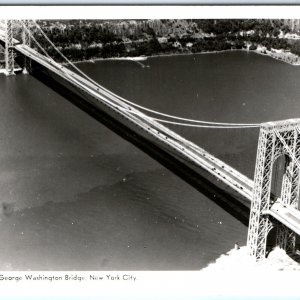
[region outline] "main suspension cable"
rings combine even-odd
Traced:
[[[240,129],[253,128],[257,128],[261,126],[259,125],[246,125],[224,126],[215,125],[195,124],[188,123],[176,122],[168,120],[161,119],[153,117],[147,115],[147,118],[163,123],[175,125],[188,127],[203,128],[225,129]],[[119,107],[117,108],[123,111],[129,112],[138,116],[142,114],[142,113],[138,111],[134,111],[127,109],[123,107]]]
[[[154,120],[163,123],[176,125],[189,127],[204,128],[210,128],[229,129],[240,129],[253,128],[257,128],[261,126],[259,125],[232,125],[228,126],[224,125],[223,126],[213,125],[207,125],[197,124],[185,123],[177,122],[166,120],[155,118],[151,118]]]
[[[19,20],[22,24],[24,28],[30,36],[32,39],[41,50],[48,58],[52,59],[45,49],[41,46],[39,42],[36,40],[31,31],[30,31],[22,20]]]

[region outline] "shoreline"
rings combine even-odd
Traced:
[[[143,66],[143,67],[148,66],[142,62],[146,62],[149,58],[166,57],[172,56],[193,55],[200,55],[215,54],[235,51],[252,52],[260,55],[267,56],[271,58],[288,64],[294,66],[300,66],[300,57],[297,55],[290,52],[286,52],[282,49],[278,50],[274,49],[268,50],[264,47],[259,46],[256,50],[242,49],[232,49],[217,51],[211,51],[199,52],[191,53],[193,52],[179,53],[175,53],[157,54],[150,56],[125,57],[121,57],[99,58],[93,58],[88,60],[76,61],[71,62],[75,64],[86,63],[94,63],[98,61],[120,60],[125,60],[134,62],[139,64]],[[63,65],[68,65],[68,63],[63,63]]]
[[[125,60],[134,62],[138,64],[143,67],[150,67],[144,63],[150,58],[167,57],[173,56],[192,55],[202,55],[215,54],[235,51],[252,52],[260,55],[267,56],[271,58],[288,64],[294,66],[300,66],[300,57],[297,55],[290,52],[286,52],[282,49],[278,50],[274,49],[268,50],[265,47],[259,46],[254,50],[249,50],[249,44],[247,49],[232,49],[216,51],[211,51],[199,52],[191,53],[193,52],[177,53],[173,53],[157,54],[150,56],[125,57],[94,58],[86,60],[78,61],[70,61],[74,64],[89,63],[95,63],[98,61],[123,61]],[[0,74],[5,74],[5,68],[0,68]],[[66,62],[61,65],[70,65]]]
[[[297,55],[290,52],[286,52],[282,49],[278,50],[274,49],[268,50],[264,47],[259,47],[255,50],[250,50],[248,51],[253,51],[258,54],[271,57],[271,58],[284,62],[293,66],[299,66],[300,64],[300,57]]]

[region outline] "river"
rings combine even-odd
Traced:
[[[1,97],[0,126],[0,200],[2,207],[0,226],[0,269],[5,270],[199,270],[233,247],[235,241],[242,245],[246,244],[247,228],[212,201],[135,147],[103,126],[31,76],[22,74],[12,77],[0,76]],[[214,54],[184,55],[148,58],[144,63],[149,66],[145,68],[133,61],[109,60],[77,64],[80,68],[106,87],[132,101],[158,111],[190,118],[221,122],[251,123],[299,117],[300,109],[298,104],[300,68],[253,53],[237,51]],[[186,128],[170,125],[175,131],[199,145],[253,179],[258,133],[258,129],[212,129]]]

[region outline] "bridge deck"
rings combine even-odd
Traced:
[[[98,101],[141,129],[145,135],[149,135],[157,140],[162,144],[171,148],[182,157],[197,166],[202,168],[214,176],[216,180],[221,181],[246,199],[250,201],[252,200],[253,181],[201,148],[172,131],[126,103],[109,91],[91,82],[79,75],[73,72],[67,68],[42,55],[33,49],[22,44],[16,44],[15,49],[22,54],[46,68],[72,85],[88,94]],[[3,43],[4,34],[0,31],[0,39]]]
[[[300,212],[298,209],[290,207],[285,205],[279,200],[277,200],[273,205],[270,210],[265,211],[264,214],[268,214],[275,218],[276,219],[296,233],[296,234],[300,235]]]

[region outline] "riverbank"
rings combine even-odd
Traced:
[[[195,53],[175,53],[161,54],[150,56],[125,57],[98,58],[88,59],[90,60],[76,61],[71,62],[75,64],[88,63],[94,63],[98,61],[107,61],[116,60],[120,61],[125,60],[134,62],[144,67],[148,67],[148,65],[145,65],[143,62],[147,61],[148,58],[155,57],[163,57],[184,55],[205,54],[214,54],[226,52],[237,51],[252,51],[258,54],[268,56],[274,59],[279,60],[294,66],[300,66],[300,57],[290,52],[287,52],[282,49],[278,50],[272,48],[271,51],[267,50],[266,47],[259,46],[254,50],[250,50],[248,45],[247,49],[234,49],[218,51],[211,51]],[[0,69],[0,74],[4,74],[6,69]],[[63,65],[67,65],[70,63],[63,63]],[[15,70],[20,72],[20,69]]]
[[[71,62],[75,64],[88,63],[94,63],[98,61],[109,61],[114,60],[121,61],[125,60],[135,62],[143,67],[148,67],[143,62],[147,61],[148,58],[175,56],[201,54],[214,54],[226,52],[237,51],[241,51],[254,52],[258,54],[268,56],[274,59],[279,60],[294,66],[300,66],[300,57],[297,55],[283,49],[273,49],[269,50],[265,47],[258,45],[255,50],[250,50],[250,44],[248,44],[246,49],[232,49],[216,51],[192,52],[182,52],[162,53],[149,56],[140,56],[116,57],[100,58],[102,57],[93,58],[86,60],[74,60],[76,61],[71,60]],[[5,68],[0,68],[0,74],[5,72]],[[63,65],[67,65],[70,63],[62,63]]]
[[[150,56],[153,57],[170,56],[179,55],[183,55],[204,54],[215,54],[227,52],[238,51],[254,52],[261,55],[268,56],[274,59],[283,61],[284,62],[294,66],[299,66],[300,64],[300,57],[297,55],[290,52],[287,52],[282,49],[276,50],[278,49],[275,49],[267,50],[267,48],[262,46],[258,46],[256,50],[250,50],[248,44],[247,49],[233,49],[217,51],[210,51],[194,53],[174,53],[168,54],[156,55]]]
[[[282,49],[278,49],[280,50],[274,49],[268,50],[264,47],[259,46],[255,51],[254,49],[254,51],[259,54],[268,56],[277,60],[280,60],[286,63],[290,64],[294,66],[299,66],[300,64],[300,57],[297,55],[290,52],[285,51]]]
[[[85,63],[94,63],[98,61],[125,60],[131,61],[135,62],[144,66],[143,62],[147,61],[148,58],[162,57],[175,56],[202,54],[214,54],[235,51],[241,51],[252,52],[256,53],[260,55],[268,56],[272,58],[289,64],[295,66],[300,66],[300,57],[297,55],[286,51],[282,49],[275,49],[267,50],[267,48],[262,46],[258,46],[256,50],[250,50],[248,45],[247,49],[233,49],[217,51],[210,51],[191,53],[193,52],[175,53],[177,52],[171,53],[158,54],[150,56],[125,57],[121,57],[99,58],[95,58],[87,60],[79,61],[71,61],[76,64]],[[68,63],[63,63],[64,65],[68,65]]]
[[[287,255],[283,249],[276,248],[269,254],[268,258],[260,262],[256,262],[248,255],[246,246],[239,249],[233,249],[226,253],[220,256],[215,262],[210,264],[205,268],[200,271],[207,272],[230,271],[235,273],[240,272],[245,272],[258,270],[265,271],[291,271],[300,270],[299,256],[294,255],[294,259]]]

